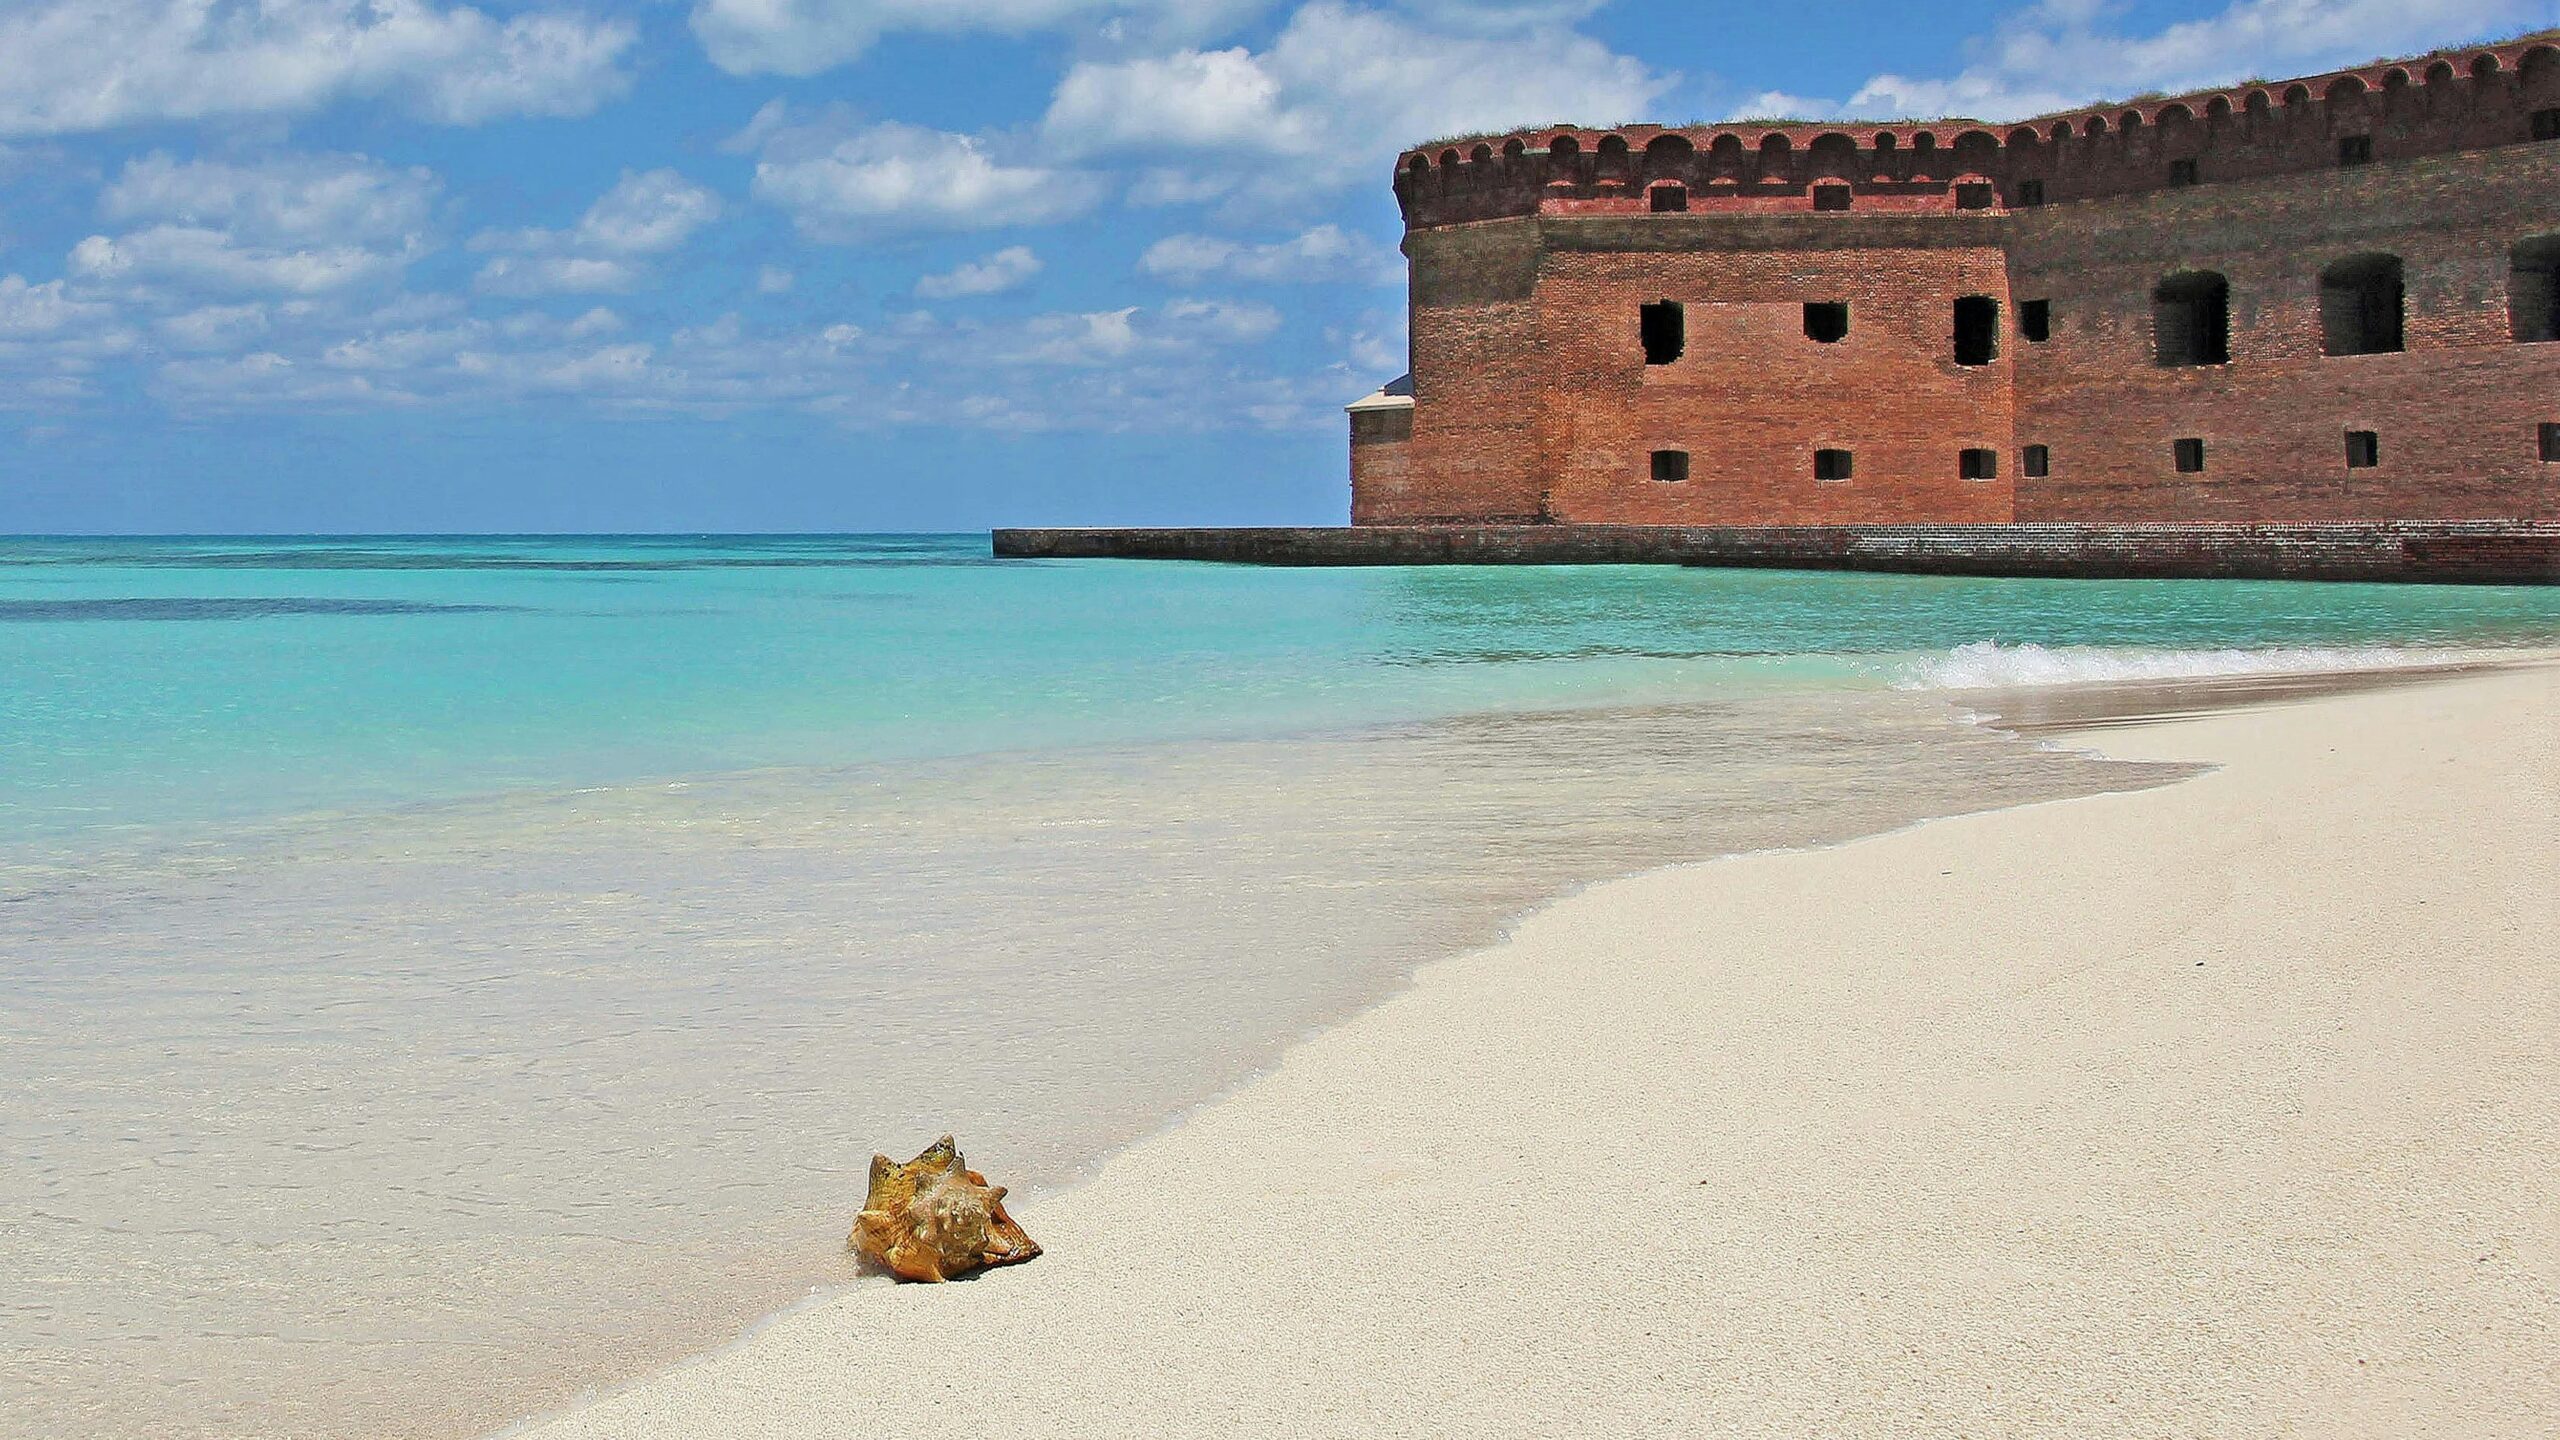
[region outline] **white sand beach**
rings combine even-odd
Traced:
[[[2560,1429],[2560,671],[2542,667],[2104,732],[2084,741],[2121,756],[2211,760],[2222,768],[2174,786],[1951,819],[1826,851],[1732,859],[1603,884],[1533,915],[1507,944],[1430,966],[1398,997],[1297,1047],[1273,1072],[1114,1159],[1087,1185],[1019,1207],[1045,1258],[947,1286],[864,1285],[784,1317],[742,1344],[528,1429],[539,1438],[956,1435],[2527,1436]],[[902,1157],[930,1136],[877,1136]],[[1005,1156],[971,1155],[1001,1183]]]

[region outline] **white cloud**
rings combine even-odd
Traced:
[[[470,248],[538,254],[557,253],[630,256],[658,254],[678,248],[697,231],[719,217],[722,207],[717,195],[667,168],[641,172],[626,171],[616,185],[592,204],[574,227],[567,230],[535,229],[484,232],[472,239]]]
[[[302,113],[349,98],[386,98],[425,118],[466,125],[505,115],[581,115],[621,92],[628,84],[619,62],[638,36],[628,21],[600,21],[567,11],[529,11],[501,19],[469,6],[440,6],[429,0],[263,0],[223,5],[206,0],[22,0],[0,19],[0,135],[64,134],[143,123],[242,115]]]
[[[1348,283],[1380,285],[1401,282],[1404,273],[1400,259],[1381,245],[1327,223],[1282,241],[1256,245],[1199,234],[1174,234],[1157,241],[1139,258],[1141,272],[1192,284],[1208,276],[1257,282]]]
[[[1239,179],[1236,175],[1213,168],[1184,169],[1168,165],[1145,169],[1130,187],[1126,199],[1132,205],[1146,207],[1197,204],[1229,194],[1236,188]]]
[[[226,231],[190,226],[155,226],[116,237],[93,235],[77,243],[68,258],[72,272],[89,281],[140,286],[173,285],[185,289],[239,294],[265,292],[314,295],[386,281],[397,276],[415,254],[408,251],[382,251],[351,245],[286,248],[240,245]]]
[[[1070,27],[1082,28],[1104,38],[1126,42],[1133,21],[1141,35],[1161,41],[1208,36],[1266,7],[1270,0],[977,0],[964,4],[946,0],[698,0],[691,17],[692,28],[713,62],[734,74],[765,72],[807,77],[858,57],[883,35],[894,32],[1019,34]]]
[[[972,323],[945,325],[921,314],[908,317],[899,334],[907,349],[922,360],[974,371],[990,366],[1117,368],[1197,360],[1215,349],[1254,344],[1269,337],[1281,324],[1280,312],[1261,303],[1180,299],[1152,310],[1138,305],[1091,312],[1053,312],[999,325]]]
[[[33,285],[18,274],[0,276],[0,340],[18,340],[56,336],[108,320],[113,315],[109,306],[68,297],[60,279]]]
[[[496,357],[479,352],[466,352],[456,358],[456,369],[467,375],[489,375],[504,372],[515,387],[523,390],[589,393],[598,392],[628,392],[640,387],[647,379],[655,347],[646,343],[626,343],[563,356],[542,356],[527,365],[518,357]]]
[[[1549,29],[1571,25],[1602,9],[1607,0],[1410,0],[1405,7],[1429,23],[1452,30],[1493,32]]]
[[[483,232],[469,242],[472,250],[505,252],[487,263],[475,279],[475,287],[486,293],[520,296],[621,291],[635,287],[647,276],[642,259],[677,249],[722,212],[718,196],[668,168],[625,173],[618,183],[590,206],[576,225],[566,230],[534,229]]]
[[[763,265],[758,272],[756,282],[757,293],[767,295],[778,295],[788,293],[796,286],[796,275],[789,268],[773,265]]]
[[[1301,155],[1321,145],[1327,129],[1326,117],[1313,107],[1287,105],[1275,67],[1243,47],[1211,52],[1190,51],[1104,63],[1078,63],[1061,79],[1044,120],[1046,134],[1076,154],[1165,145],[1193,149],[1251,149]]]
[[[753,195],[791,215],[804,234],[821,240],[846,241],[891,231],[983,229],[1049,223],[1084,214],[1101,198],[1101,184],[1089,174],[1003,158],[983,139],[893,122],[848,130],[839,118],[802,125],[766,119],[777,114],[770,106],[750,132],[761,153],[753,183]]]
[[[1727,120],[1823,119],[1837,115],[1840,107],[1832,102],[1776,90],[1767,90],[1747,97],[1728,109],[1725,116]]]
[[[1802,101],[1808,114],[1864,117],[1957,116],[2002,120],[2065,109],[2145,91],[2182,91],[2235,82],[2253,74],[2284,75],[2307,73],[2553,21],[2549,0],[2236,0],[2220,12],[2144,34],[2124,34],[2102,27],[2116,12],[2085,0],[2044,0],[2012,15],[1971,49],[1972,62],[1951,78],[1876,74],[1836,107]]]
[[[362,379],[373,391],[407,403],[485,404],[568,398],[621,410],[726,414],[745,409],[797,405],[856,389],[867,357],[860,328],[836,322],[807,333],[752,334],[735,314],[656,337],[624,337],[627,321],[601,306],[571,320],[529,310],[497,320],[466,318],[451,323],[374,328],[358,335],[294,347],[276,345],[230,370],[199,369],[163,373],[163,388],[191,405],[249,408],[278,393],[323,393],[308,378],[319,370]],[[346,398],[364,392],[341,386],[327,393]]]
[[[995,252],[978,261],[965,262],[947,272],[922,277],[914,288],[919,296],[933,298],[992,295],[1015,289],[1042,271],[1043,264],[1028,246],[1012,246]]]
[[[291,406],[375,407],[380,405],[414,403],[417,397],[367,376],[307,366],[275,351],[261,351],[233,358],[173,361],[161,367],[156,378],[161,395],[185,409]]]
[[[567,396],[622,409],[719,414],[783,404],[803,404],[856,389],[863,360],[858,328],[832,324],[815,333],[752,334],[734,314],[708,324],[677,329],[662,342],[632,341],[600,346],[578,345],[574,334],[514,348],[476,346],[459,352],[429,383],[469,396],[510,399],[532,396]]]
[[[376,332],[327,346],[319,356],[320,363],[333,368],[355,371],[384,371],[411,370],[446,360],[492,333],[486,322],[470,321],[447,327],[423,327]]]
[[[992,358],[1008,363],[1046,365],[1098,365],[1130,356],[1142,343],[1135,323],[1140,309],[1133,306],[1107,311],[1037,316],[1020,328],[1026,342]]]
[[[643,275],[640,268],[624,260],[568,255],[498,256],[487,262],[474,278],[474,288],[486,294],[521,297],[561,294],[618,293],[637,287]]]
[[[678,248],[695,232],[718,217],[722,207],[716,194],[686,180],[673,170],[663,168],[635,174],[629,172],[582,217],[571,244],[623,254],[656,254]]]
[[[271,326],[266,307],[259,304],[206,306],[162,319],[157,326],[165,341],[176,348],[195,351],[233,351],[265,335]]]
[[[1409,348],[1402,313],[1391,315],[1373,314],[1364,318],[1362,324],[1347,333],[1332,333],[1328,336],[1343,346],[1350,371],[1389,378],[1409,369]]]
[[[249,245],[385,244],[404,249],[420,243],[431,226],[442,186],[434,173],[422,167],[395,168],[356,154],[277,154],[251,162],[179,161],[162,152],[131,160],[100,196],[100,214],[115,222],[153,221],[224,230]]]
[[[1335,186],[1373,179],[1396,150],[1438,134],[1550,122],[1570,116],[1596,125],[1648,114],[1675,81],[1534,13],[1524,15],[1534,28],[1490,33],[1437,30],[1397,15],[1317,0],[1300,9],[1265,51],[1237,48],[1075,64],[1058,85],[1042,123],[1042,134],[1064,154],[1200,151],[1260,154],[1289,162],[1257,182],[1265,190]]]
[[[95,376],[105,363],[132,353],[138,343],[134,332],[120,321],[113,306],[69,294],[61,279],[37,284],[15,274],[0,276],[0,410],[43,410],[67,407],[89,399],[97,392]]]
[[[275,154],[244,162],[180,161],[156,152],[130,161],[99,197],[104,218],[138,227],[116,235],[96,234],[79,241],[69,256],[69,271],[86,282],[141,293],[168,289],[181,304],[196,294],[244,295],[264,293],[310,296],[387,283],[433,248],[432,228],[442,186],[431,171],[390,167],[359,155]]]
[[[387,323],[327,338],[311,325],[278,328],[249,354],[172,360],[157,371],[155,391],[180,410],[246,411],[296,406],[581,404],[621,413],[732,414],[747,410],[798,409],[849,425],[964,424],[1013,429],[1305,428],[1338,424],[1336,407],[1353,382],[1339,365],[1311,374],[1272,374],[1253,358],[1283,318],[1268,304],[1183,298],[1160,306],[1054,313],[1001,322],[941,319],[923,310],[893,317],[876,331],[828,318],[776,330],[759,329],[736,314],[650,336],[628,334],[621,319],[601,310],[568,321],[538,311],[414,324]],[[53,372],[77,386],[82,375],[67,367]],[[377,316],[407,315],[413,307],[389,306]],[[14,292],[0,285],[0,318]]]
[[[1213,344],[1230,345],[1251,344],[1267,338],[1279,329],[1283,318],[1276,308],[1257,302],[1232,302],[1186,299],[1173,302],[1163,309],[1168,332],[1175,337],[1195,337]]]

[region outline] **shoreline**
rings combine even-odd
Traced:
[[[1543,1012],[1512,992],[1561,963],[1664,987],[1663,1000],[1680,999],[1709,979],[1639,953],[1661,945],[1702,966],[1697,939],[1656,932],[1661,916],[1748,901],[1723,892],[1767,886],[1771,870],[1858,872],[1881,893],[1911,884],[1909,854],[1985,841],[2049,853],[2057,836],[2092,826],[2159,850],[2178,829],[2129,812],[2164,805],[2192,821],[2232,787],[2320,788],[2321,764],[2289,778],[2265,757],[2268,737],[2324,738],[2333,757],[2426,717],[2481,728],[2450,695],[2548,717],[2560,674],[2546,665],[2387,686],[2264,710],[2179,719],[2105,734],[2053,729],[2123,760],[2210,762],[2221,767],[2173,785],[1952,817],[1820,850],[1732,857],[1601,882],[1531,912],[1499,944],[1426,966],[1388,1000],[1291,1048],[1278,1068],[1194,1109],[1022,1217],[1051,1252],[1035,1265],[932,1291],[868,1283],[817,1298],[763,1322],[737,1343],[630,1387],[499,1433],[546,1437],[696,1433],[856,1433],[843,1419],[868,1407],[933,1402],[979,1422],[1083,1433],[1145,1433],[1139,1414],[1340,1433],[1431,1429],[1472,1402],[1493,1406],[1462,1427],[1505,1432],[1501,1401],[1527,1407],[1514,1432],[1639,1428],[1684,1414],[1693,1428],[1909,1431],[1940,1411],[1956,1427],[2019,1424],[2085,1389],[2078,1378],[2040,1399],[2033,1376],[1975,1357],[1972,1373],[2016,1381],[2006,1406],[1959,1410],[1895,1366],[1883,1393],[1921,1404],[1911,1411],[1821,1409],[1836,1387],[1744,1386],[1769,1408],[1742,1411],[1717,1383],[1664,1384],[1664,1360],[1692,1347],[1670,1333],[1686,1323],[1750,1332],[1757,1300],[1763,1331],[1782,1319],[1807,1329],[1806,1296],[1765,1271],[1767,1256],[1803,1246],[1762,1190],[1843,1159],[1836,1142],[1807,1157],[1772,1153],[1760,1167],[1709,1167],[1710,1137],[1745,1150],[1770,1142],[1762,1126],[1732,1123],[1753,1104],[1748,1089],[1722,1088],[1723,1102],[1670,1107],[1625,1085],[1631,1067],[1592,1069],[1591,1046],[1630,1038],[1588,1015],[1542,1046],[1524,1009],[1569,1017],[1599,989],[1549,994]],[[1916,1256],[1885,1227],[1806,1259],[1831,1263],[1871,1250],[1880,1268],[1848,1293],[1939,1292],[1940,1305],[1966,1299],[1950,1268],[1962,1251]],[[1555,1121],[1578,1119],[1619,1165],[1595,1165],[1606,1183],[1558,1191],[1553,1170],[1484,1133],[1483,1110],[1512,1108],[1523,1133],[1558,1139]],[[2192,1424],[2223,1414],[2211,1405],[2162,1414],[2116,1394],[2100,1409],[2075,1411],[2066,1429],[2130,1433],[2163,1421]],[[1228,1321],[1297,1359],[1299,1378],[1247,1364],[1216,1331]],[[1602,1336],[1519,1313],[1566,1295],[1613,1318]],[[1705,1056],[1648,1031],[1655,1073],[1734,1067],[1734,1056]],[[961,1349],[1005,1353],[993,1373],[934,1374],[934,1359]],[[1835,1338],[1860,1309],[1834,1288],[1811,1287],[1836,1312],[1796,1340]],[[1811,1075],[1763,1072],[1769,1099],[1801,1107]],[[1680,1217],[1668,1234],[1624,1229],[1629,1200]],[[1786,1014],[1716,1009],[1719,1018],[1779,1037],[1791,1022]],[[2121,914],[2106,942],[2176,926],[2163,914]],[[2000,1266],[2036,1271],[2056,1261],[2031,1244],[1998,1246]],[[1760,974],[1757,995],[1844,982],[1832,976]],[[1411,1375],[1415,1344],[1442,1363],[1468,1362],[1401,1387],[1380,1382]],[[1750,1240],[1740,1252],[1762,1270],[1718,1268],[1738,1255],[1690,1232]],[[1691,1148],[1686,1191],[1649,1170]],[[1631,1304],[1660,1323],[1639,1345],[1621,1327]],[[1711,1192],[1755,1224],[1698,1210],[1693,1191]],[[1873,906],[1853,905],[1814,926],[1876,922]],[[2536,738],[2508,715],[2502,755]],[[1494,1228],[1455,1234],[1443,1206]],[[2075,894],[2084,913],[2142,907]],[[1572,1351],[1584,1368],[1556,1369],[1539,1349]],[[1622,997],[1592,1006],[1635,1025]],[[1896,1282],[1892,1259],[1932,1261]],[[2546,1158],[2555,1150],[2549,1126],[2528,1138]],[[1928,973],[1933,998],[1962,977]],[[2074,1288],[2063,1285],[2042,1298],[2066,1310]],[[2465,1385],[2474,1410],[2499,1388]],[[1863,1093],[1867,1120],[1895,1107]],[[2552,1382],[2510,1362],[2528,1389]],[[1596,1097],[1589,1085],[1613,1076],[1621,1088]],[[2551,870],[2548,845],[2522,862]],[[1819,1112],[1805,1112],[1794,1127],[1822,1129]],[[1943,1201],[1942,1187],[1920,1186],[1913,1195]],[[1433,1137],[1438,1130],[1468,1136],[1468,1146]],[[1605,953],[1640,936],[1635,955]],[[1799,1197],[1810,1204],[1833,1191],[1817,1186]],[[1452,1068],[1473,1078],[1452,1095]],[[1539,1209],[1572,1194],[1584,1205]],[[2090,996],[2121,1007],[2141,997]],[[1002,1156],[974,1157],[1000,1173]]]

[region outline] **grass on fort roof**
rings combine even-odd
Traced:
[[[1595,125],[1569,121],[1497,131],[1438,136],[1407,146],[1406,150],[1430,150],[1542,131],[1590,132],[1640,127],[1656,127],[1666,132],[1740,126],[1768,126],[1953,125],[1962,124],[1985,125],[1991,123],[1967,116],[1831,117],[1827,118],[1756,114],[1717,119],[1694,118],[1672,124],[1648,121]],[[1540,153],[1536,146],[1530,153]]]
[[[1590,127],[1575,122],[1567,121],[1541,125],[1516,127],[1508,130],[1444,135],[1425,140],[1405,148],[1412,149],[1428,149],[1523,134],[1533,130],[1577,130],[1614,127]]]
[[[1984,125],[1989,123],[1973,117],[1957,115],[1905,116],[1857,116],[1818,118],[1780,115],[1745,115],[1715,121],[1701,120],[1688,122],[1682,128],[1711,128],[1721,126],[1829,126],[1839,128],[1875,125],[1927,125],[1931,126]]]
[[[2463,44],[2435,48],[2414,56],[2381,56],[2349,68],[2360,69],[2380,65],[2441,58],[2472,50],[2509,45],[2532,39],[2560,39],[2560,28],[2536,28]]]

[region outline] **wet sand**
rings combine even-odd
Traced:
[[[863,1284],[779,1319],[745,1342],[531,1429],[542,1438],[864,1435],[925,1424],[969,1434],[2504,1436],[2542,1432],[2560,1410],[2560,1109],[2560,670],[2478,674],[2079,735],[2113,755],[2218,766],[2178,785],[1943,820],[1828,850],[1739,857],[1600,884],[1532,915],[1506,943],[1424,968],[1397,997],[1291,1049],[1276,1070],[1113,1159],[1087,1184],[1020,1210],[1047,1257],[948,1287]],[[971,1156],[1002,1181],[1004,1154]]]

